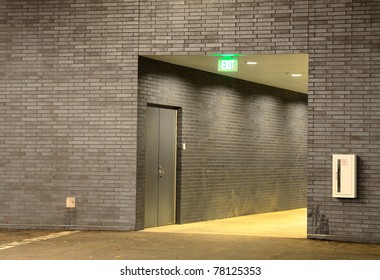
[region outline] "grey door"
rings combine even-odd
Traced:
[[[176,138],[177,114],[176,110],[148,106],[146,116],[146,166],[145,189],[145,227],[152,227],[173,224],[175,221],[175,193],[176,171]]]

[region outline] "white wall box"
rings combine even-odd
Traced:
[[[357,159],[356,155],[350,154],[346,155],[342,154],[333,154],[332,187],[332,193],[333,197],[342,198],[357,198]]]

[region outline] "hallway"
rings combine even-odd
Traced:
[[[145,229],[144,232],[171,233],[207,234],[237,235],[248,236],[268,237],[287,238],[306,238],[306,234],[307,212],[305,208],[291,210],[267,213],[261,214],[249,215],[231,218],[178,225],[172,225]]]

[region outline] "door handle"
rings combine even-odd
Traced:
[[[161,167],[163,166],[159,165],[158,174],[160,178],[165,174],[165,171],[161,169],[163,168]]]

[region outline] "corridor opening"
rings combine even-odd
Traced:
[[[306,208],[307,174],[307,88],[308,55],[263,55],[259,56],[245,55],[239,56],[239,72],[217,74],[217,56],[148,56],[139,58],[139,128],[138,167],[139,176],[138,201],[137,209],[138,215],[137,223],[143,228],[144,221],[152,217],[146,217],[145,206],[148,187],[145,178],[147,162],[146,132],[147,108],[151,105],[178,108],[177,125],[175,211],[176,220],[172,223],[183,224],[274,212],[278,212],[302,208]]]

